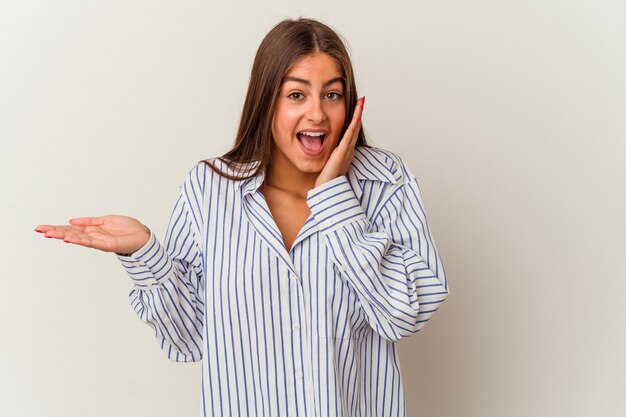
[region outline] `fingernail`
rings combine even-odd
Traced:
[[[66,239],[62,240],[66,243],[70,243],[69,240]]]
[[[35,232],[40,233],[44,233],[44,232],[37,229],[34,229]]]
[[[52,238],[52,236],[49,236],[44,234],[44,237],[48,238]]]
[[[361,118],[359,117],[356,119],[356,123],[360,123],[359,122]]]
[[[361,108],[361,110],[363,110],[365,102],[365,95],[362,99]]]

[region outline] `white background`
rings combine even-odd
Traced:
[[[131,284],[114,256],[42,238],[32,230],[40,223],[65,223],[69,217],[118,213],[137,217],[162,237],[183,176],[200,159],[223,154],[233,143],[254,53],[264,34],[284,17],[315,17],[331,25],[346,39],[353,57],[360,94],[368,96],[363,123],[372,144],[400,153],[418,177],[433,232],[451,283],[452,295],[421,334],[399,343],[410,416],[448,417],[623,416],[626,409],[626,236],[626,3],[622,1],[524,1],[306,2],[271,0],[257,3],[194,1],[34,1],[0,0],[0,202],[2,271],[0,275],[0,416],[195,416],[200,405],[200,366],[170,363],[159,349],[151,330],[137,319],[126,298]]]

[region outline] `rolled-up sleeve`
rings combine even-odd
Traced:
[[[360,305],[372,329],[389,341],[397,341],[419,331],[449,294],[448,285],[442,263],[429,228],[417,181],[407,168],[406,175],[397,183],[389,185],[379,209],[371,219],[367,217],[346,177],[342,176],[308,191],[307,202],[324,238],[332,259],[342,276],[357,292]]]
[[[117,254],[118,258],[134,284],[129,296],[132,307],[141,320],[153,328],[161,347],[171,360],[179,362],[199,361],[202,356],[202,332],[204,317],[204,291],[205,287],[199,242],[199,232],[195,217],[190,208],[189,192],[194,185],[188,176],[173,211],[163,245],[152,232],[147,243],[138,251],[127,256]]]

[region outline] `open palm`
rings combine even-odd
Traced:
[[[49,238],[62,239],[66,242],[97,249],[108,252],[124,253],[129,254],[137,251],[149,240],[150,232],[147,227],[134,218],[118,215],[107,215],[99,217],[87,217],[71,219],[68,225],[40,225],[35,230]]]

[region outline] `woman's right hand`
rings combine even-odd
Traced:
[[[71,219],[68,225],[41,225],[36,228],[36,232],[43,233],[45,237],[58,239],[62,239],[66,242],[97,249],[107,252],[115,252],[121,254],[131,254],[142,248],[150,238],[150,230],[136,219],[130,217],[117,215],[107,215],[99,217],[87,217]]]

